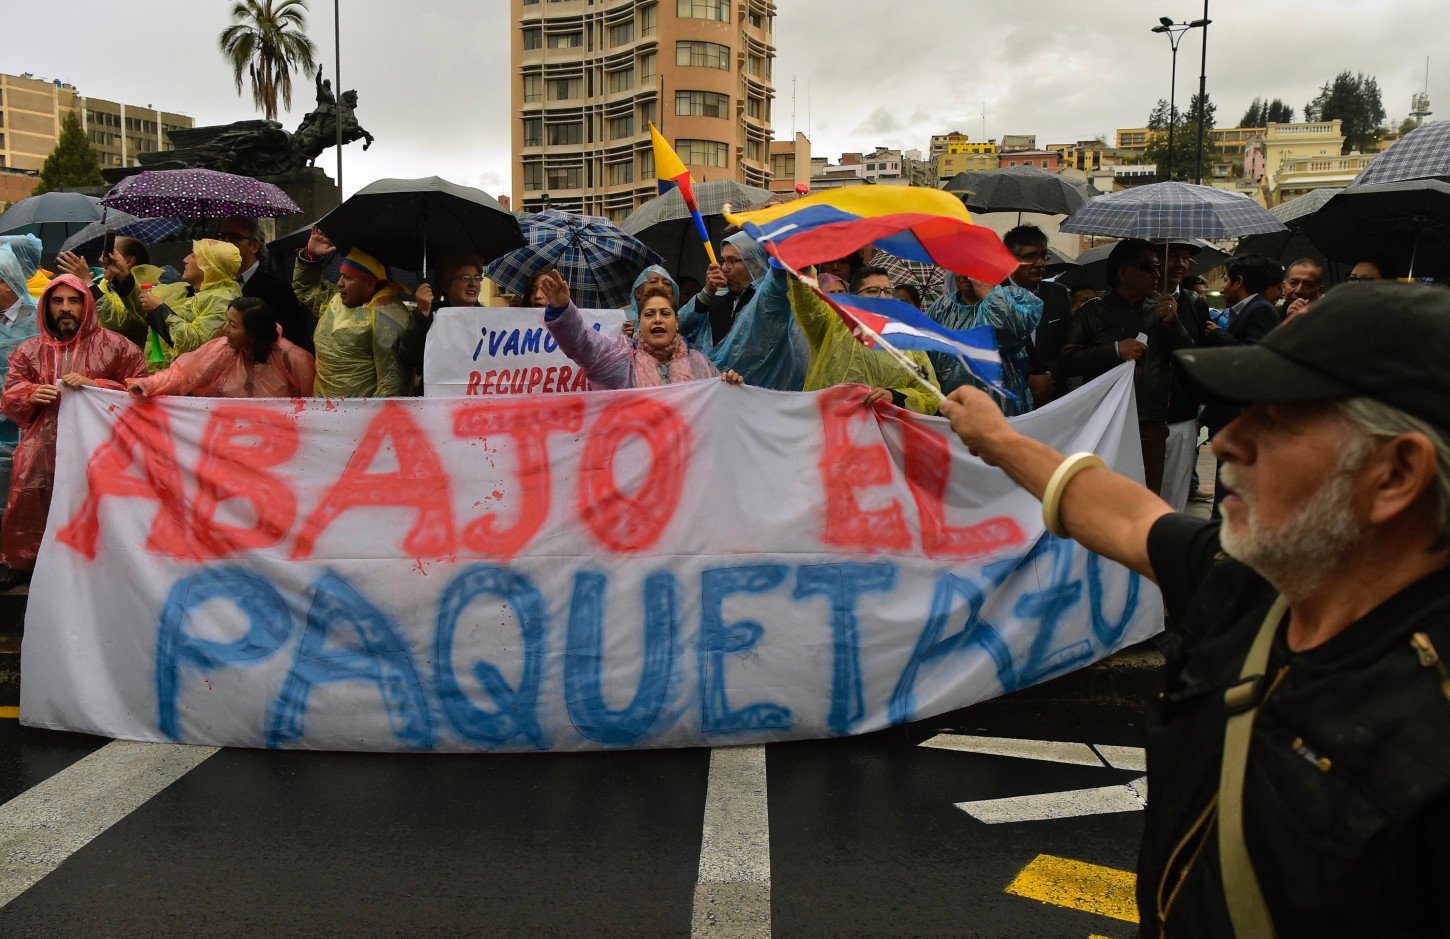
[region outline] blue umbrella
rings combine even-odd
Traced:
[[[103,211],[98,198],[70,192],[50,192],[20,200],[0,215],[0,234],[34,234],[42,239],[45,256],[54,255],[67,238],[88,224],[102,218]]]
[[[1182,182],[1162,182],[1093,198],[1061,223],[1059,230],[1070,233],[1154,240],[1198,238],[1214,241],[1233,239],[1246,235],[1282,231],[1286,227],[1265,209],[1246,196]]]
[[[73,252],[91,261],[97,260],[103,245],[106,229],[114,229],[117,235],[137,239],[150,246],[172,238],[186,228],[185,221],[177,218],[154,218],[140,219],[123,212],[112,209],[104,220],[91,223],[70,236],[61,246],[59,250]]]
[[[1439,122],[1418,127],[1390,146],[1359,173],[1349,185],[1351,189],[1364,185],[1406,181],[1418,179],[1438,179],[1450,182],[1450,122]]]
[[[644,268],[663,263],[656,253],[608,220],[600,217],[577,215],[556,210],[546,210],[539,213],[523,214],[518,218],[527,244],[502,256],[488,264],[487,275],[509,292],[526,297],[530,279],[539,271],[557,269],[569,285],[575,304],[584,309],[608,309],[628,306],[633,282]]]

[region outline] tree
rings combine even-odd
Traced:
[[[63,119],[61,132],[54,148],[45,161],[40,172],[41,181],[32,192],[32,196],[48,192],[78,187],[107,185],[101,173],[99,159],[82,128],[77,112],[71,111]]]
[[[1306,120],[1318,122],[1341,120],[1341,130],[1345,137],[1344,151],[1367,149],[1377,137],[1385,132],[1384,123],[1386,115],[1377,81],[1374,77],[1344,71],[1322,86],[1320,92],[1304,109]]]
[[[1215,157],[1209,132],[1215,127],[1216,107],[1209,98],[1201,100],[1199,95],[1194,94],[1187,109],[1178,111],[1173,125],[1173,140],[1172,179],[1191,180],[1195,178],[1195,168],[1198,161],[1198,116],[1201,104],[1204,111],[1204,134],[1201,166],[1206,174]],[[1160,99],[1150,114],[1147,125],[1150,132],[1144,154],[1146,161],[1156,164],[1160,178],[1168,179],[1168,132],[1170,111],[1169,102]]]
[[[218,46],[232,66],[237,94],[242,95],[244,73],[249,77],[254,104],[262,110],[267,121],[275,119],[279,101],[290,111],[292,94],[292,76],[295,71],[309,72],[314,68],[315,46],[305,34],[307,9],[305,0],[239,0],[232,7],[231,15],[234,22],[221,33]]]
[[[1259,97],[1255,97],[1239,123],[1239,127],[1262,127],[1270,123],[1293,123],[1295,110],[1277,97],[1268,103]]]

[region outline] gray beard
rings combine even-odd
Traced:
[[[1242,526],[1232,530],[1226,523],[1220,530],[1220,543],[1225,552],[1253,569],[1271,583],[1291,602],[1300,601],[1320,589],[1343,563],[1359,550],[1365,540],[1366,528],[1354,515],[1351,505],[1353,493],[1353,470],[1340,470],[1300,505],[1294,514],[1272,531],[1265,531],[1257,522],[1254,504],[1242,496],[1247,515]]]

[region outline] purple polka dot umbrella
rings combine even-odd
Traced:
[[[102,200],[100,204],[141,217],[223,218],[236,216],[256,218],[285,216],[301,212],[296,203],[275,185],[251,178],[212,170],[193,168],[187,169],[144,171],[119,181]]]

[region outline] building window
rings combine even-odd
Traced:
[[[639,169],[639,177],[642,179],[648,179],[654,177],[655,173],[655,168],[653,152],[652,149],[644,151],[638,155]]]
[[[529,190],[538,190],[542,188],[543,180],[543,167],[541,162],[524,162],[523,167],[524,189]]]
[[[656,78],[657,55],[652,52],[648,54],[640,56],[638,60],[638,65],[640,73],[640,81],[641,85],[645,85],[652,84]]]
[[[753,118],[761,118],[764,112],[764,103],[761,99],[753,97],[748,97],[746,103],[746,109],[747,115]]]
[[[682,116],[701,116],[717,118],[725,118],[729,116],[729,96],[714,92],[685,90],[676,92],[676,114]]]
[[[708,42],[690,41],[678,41],[677,46],[677,65],[709,67],[730,70],[730,50],[728,46]]]
[[[537,102],[543,99],[543,77],[538,74],[525,74],[523,78],[523,101],[528,102]]]
[[[796,171],[796,157],[794,153],[779,153],[771,156],[771,169],[774,176],[779,179],[793,179]]]
[[[565,100],[583,97],[583,83],[581,78],[572,78],[570,79],[555,79],[549,81],[549,100]]]
[[[583,126],[581,121],[561,124],[550,124],[547,129],[547,137],[549,145],[554,146],[560,145],[579,144],[583,142]]]
[[[639,107],[640,122],[642,127],[655,120],[657,115],[657,105],[655,101],[649,101],[647,102],[642,102]]]
[[[581,167],[569,167],[567,168],[550,168],[547,172],[547,184],[550,189],[577,189],[583,187],[583,171]]]
[[[639,15],[640,35],[644,37],[652,36],[656,34],[658,9],[656,5],[651,5],[641,9]]]
[[[697,139],[678,139],[675,143],[676,151],[684,163],[690,165],[724,167],[728,166],[728,146],[725,142]]]
[[[634,167],[633,162],[612,163],[606,166],[606,184],[613,186],[630,184],[634,182]]]
[[[634,136],[634,123],[632,115],[608,119],[608,133],[610,139],[619,139]]]
[[[609,28],[609,40],[611,46],[617,46],[627,44],[633,41],[634,37],[634,25],[632,21],[617,25]]]
[[[748,21],[750,26],[758,29],[762,27],[763,23],[763,17],[759,14],[753,11],[748,14]]]
[[[542,117],[525,117],[523,121],[523,147],[541,146],[543,141],[542,122]]]
[[[607,86],[609,92],[619,92],[631,89],[634,85],[634,68],[625,69],[608,73]]]
[[[677,15],[681,18],[694,18],[724,21],[730,21],[730,5],[729,0],[677,0]]]
[[[553,34],[548,37],[548,47],[553,49],[566,48],[576,48],[582,46],[582,33],[573,33]]]
[[[749,74],[759,77],[762,73],[762,58],[755,55],[749,55],[747,58],[747,66]]]
[[[752,139],[747,141],[746,148],[746,154],[748,159],[757,162],[761,162],[764,157],[764,147],[762,142],[757,140]]]
[[[523,28],[523,48],[526,50],[532,50],[542,48],[542,32],[541,27],[536,27]]]

